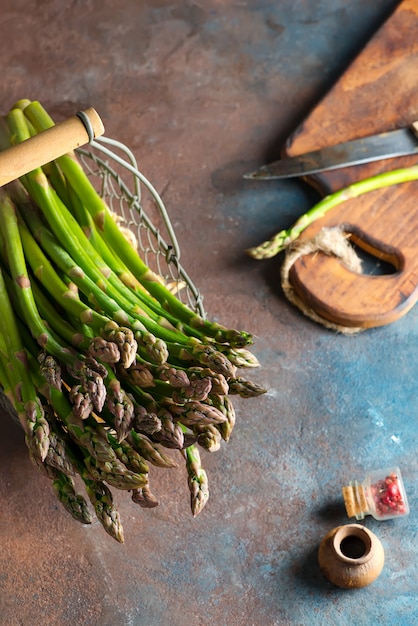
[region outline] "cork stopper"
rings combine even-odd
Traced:
[[[365,491],[363,486],[358,484],[357,481],[352,481],[349,485],[342,488],[343,497],[348,517],[355,517],[358,519],[363,519],[365,514],[368,512],[368,508]]]

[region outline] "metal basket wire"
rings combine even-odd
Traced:
[[[90,178],[92,183],[118,219],[121,226],[127,228],[129,233],[134,235],[136,248],[144,261],[151,269],[162,277],[165,283],[176,295],[179,299],[203,317],[205,313],[201,294],[180,262],[180,249],[168,213],[160,196],[148,179],[139,171],[135,157],[129,148],[121,142],[103,136],[90,141],[87,148],[80,148],[76,151],[86,172]]]

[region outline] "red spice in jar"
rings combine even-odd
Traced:
[[[395,515],[402,515],[406,513],[406,506],[402,495],[402,491],[399,483],[397,474],[392,472],[391,474],[371,485],[371,493],[376,507],[376,511],[380,516]]]
[[[394,466],[370,472],[369,472],[362,483],[355,480],[350,481],[348,485],[344,486],[342,490],[347,513],[349,517],[354,517],[358,520],[364,519],[365,515],[371,515],[378,520],[387,520],[409,514],[409,508],[406,494],[404,487],[400,469]]]

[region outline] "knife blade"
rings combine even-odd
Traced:
[[[413,123],[408,127],[373,135],[317,150],[298,156],[284,158],[244,175],[245,179],[258,179],[265,180],[297,177],[371,162],[396,157],[418,154],[418,121]]]

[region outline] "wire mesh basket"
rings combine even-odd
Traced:
[[[146,177],[140,172],[134,155],[128,147],[119,141],[102,136],[90,141],[87,148],[80,148],[76,150],[84,169],[90,178],[92,183],[111,209],[120,225],[124,229],[144,261],[152,270],[161,276],[165,283],[176,295],[179,299],[203,317],[205,313],[201,294],[180,262],[180,248],[167,211],[159,194]]]

